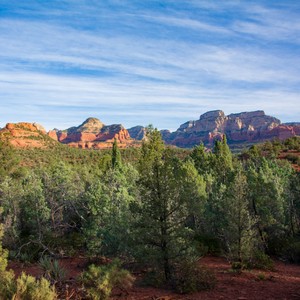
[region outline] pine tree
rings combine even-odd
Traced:
[[[121,156],[119,148],[118,147],[117,140],[115,137],[112,149],[112,167],[113,169],[120,168],[122,164]]]
[[[157,268],[163,270],[166,282],[169,282],[172,277],[172,269],[174,262],[187,252],[191,247],[191,230],[187,226],[187,220],[193,203],[200,202],[203,198],[205,194],[205,185],[203,179],[197,172],[192,162],[184,163],[175,157],[171,150],[165,148],[159,132],[156,129],[149,132],[147,141],[143,143],[141,158],[139,162],[139,171],[140,177],[139,181],[140,197],[140,204],[137,211],[137,240],[140,244],[141,255],[150,262],[156,264]]]

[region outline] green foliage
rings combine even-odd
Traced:
[[[0,219],[4,226],[0,230],[4,247],[9,249],[13,256],[24,261],[35,261],[44,253],[59,255],[81,252],[90,256],[105,255],[143,263],[149,271],[148,277],[157,284],[174,282],[176,276],[181,283],[184,276],[176,275],[187,272],[178,262],[194,255],[200,256],[209,253],[225,255],[239,269],[246,267],[270,267],[269,255],[281,256],[292,261],[299,261],[300,207],[300,173],[292,169],[290,162],[276,159],[280,151],[286,151],[288,159],[296,162],[296,153],[300,148],[300,138],[294,138],[281,142],[277,140],[253,147],[239,156],[233,156],[228,147],[226,137],[216,142],[212,151],[208,151],[202,144],[190,151],[165,147],[159,131],[149,127],[141,148],[119,149],[115,140],[112,150],[90,150],[74,149],[61,144],[47,149],[16,149],[0,143],[0,206],[4,208]],[[16,293],[16,286],[13,282],[11,273],[6,270],[7,254],[0,245],[0,269],[3,273],[1,290],[11,294]],[[53,282],[61,279],[59,265],[48,265],[44,262],[45,273],[52,269],[57,269],[47,277]],[[192,279],[182,283],[182,290],[193,290],[197,283]],[[101,279],[104,288],[109,292],[111,284]],[[187,270],[191,267],[187,262]]]
[[[58,260],[53,259],[47,256],[45,256],[39,259],[39,265],[42,269],[44,274],[44,277],[53,283],[60,282],[61,282],[65,279],[67,274],[65,269],[60,265]]]
[[[115,138],[114,141],[112,149],[112,167],[113,169],[120,168],[122,164],[121,160],[121,156],[120,152],[118,148],[117,141]]]
[[[260,272],[257,276],[257,280],[262,281],[266,280],[266,278],[265,274],[261,273]]]
[[[45,279],[46,278],[40,278],[42,279],[38,280],[31,276],[24,273],[23,272],[17,280],[16,285],[16,292],[11,299],[37,300],[50,300],[57,299],[57,296],[54,287],[50,287],[50,282]]]
[[[299,156],[300,155],[293,154],[291,153],[286,155],[286,159],[293,163],[294,164],[298,164],[300,163]]]
[[[98,180],[98,178],[87,188],[83,198],[85,203],[85,215],[83,225],[83,230],[89,252],[92,255],[102,254],[109,255],[120,255],[128,252],[128,243],[130,227],[130,222],[132,218],[130,207],[135,200],[136,196],[136,180],[137,174],[136,170],[129,165],[125,164],[121,168],[117,169],[109,168]]]
[[[27,275],[23,272],[15,281],[15,275],[12,270],[8,271],[6,270],[7,266],[7,251],[3,250],[2,245],[3,228],[1,223],[0,228],[0,299],[7,299],[42,300],[52,300],[57,299],[55,288],[50,286],[50,282],[43,278],[39,280],[31,276]]]
[[[84,272],[81,276],[81,280],[87,293],[88,299],[99,300],[104,300],[108,299],[113,289],[116,288],[123,290],[128,290],[132,285],[134,281],[134,278],[127,270],[121,269],[120,261],[116,260],[111,263],[106,265],[100,266],[91,265],[88,270]]]
[[[193,293],[199,291],[211,289],[216,285],[216,279],[213,273],[199,264],[199,262],[194,260],[189,259],[185,259],[175,266],[175,270],[173,276],[173,281],[174,289],[179,293],[184,294]]]
[[[48,227],[50,218],[50,210],[46,202],[44,195],[44,187],[40,178],[36,174],[32,173],[27,176],[23,183],[24,193],[22,200],[20,204],[21,214],[22,215],[21,224],[23,235],[29,235],[37,239],[42,239],[42,236],[48,231]]]
[[[165,287],[166,282],[165,279],[165,275],[163,271],[158,269],[148,268],[146,273],[143,277],[141,283],[144,286],[151,286],[156,288],[160,288]]]
[[[252,258],[247,263],[245,266],[246,268],[253,269],[269,270],[273,270],[274,268],[274,263],[270,257],[266,254],[263,252],[259,250],[256,250],[253,254]]]
[[[0,178],[2,178],[7,175],[11,175],[15,177],[20,177],[18,176],[20,173],[18,169],[18,166],[20,159],[13,147],[8,144],[1,141],[0,142]]]
[[[197,172],[191,160],[183,162],[176,158],[171,150],[164,147],[160,134],[157,130],[151,130],[147,136],[148,140],[143,143],[142,150],[142,154],[139,163],[139,181],[140,201],[135,208],[135,213],[137,221],[135,226],[136,234],[136,240],[138,248],[138,258],[145,260],[159,270],[163,269],[165,276],[167,282],[171,280],[171,269],[175,259],[186,254],[192,250],[192,229],[187,226],[188,219],[196,209],[200,209],[202,203],[205,198],[205,183],[203,179]]]
[[[290,239],[286,245],[284,247],[281,254],[284,259],[290,262],[295,263],[300,263],[300,242],[299,238],[293,238],[295,239]]]
[[[211,254],[212,255],[219,255],[222,253],[221,244],[219,239],[210,235],[203,234],[199,233],[198,232],[195,236],[196,246],[197,244],[197,252],[201,255]]]
[[[7,264],[8,251],[2,248],[2,240],[4,232],[3,231],[3,226],[0,222],[0,272],[4,272],[6,270]],[[3,210],[0,206],[0,214],[1,216]]]
[[[8,271],[6,270],[2,271],[1,269],[0,274],[0,299],[15,299],[13,298],[16,293],[16,288],[15,275],[13,271],[12,270]]]
[[[239,169],[229,187],[226,209],[224,211],[224,217],[227,222],[227,226],[223,228],[223,239],[228,248],[228,253],[231,261],[238,261],[244,263],[250,259],[256,247],[256,242],[257,236],[255,228],[256,224],[256,219],[251,214],[249,209],[250,203],[248,197],[248,187],[246,178],[241,169]]]

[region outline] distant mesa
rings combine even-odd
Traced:
[[[267,115],[261,110],[249,112],[234,113],[226,116],[222,110],[213,110],[200,115],[199,120],[191,120],[184,123],[174,132],[167,130],[161,130],[162,137],[166,144],[173,145],[178,147],[189,148],[202,143],[207,147],[211,147],[216,139],[220,139],[225,133],[229,145],[233,148],[243,145],[258,143],[277,138],[282,140],[293,136],[300,135],[300,122],[286,123],[282,123],[279,119]],[[15,146],[24,148],[28,147],[45,148],[54,145],[58,142],[73,147],[87,149],[102,149],[111,148],[114,141],[116,139],[120,148],[124,148],[128,147],[141,145],[141,141],[145,139],[146,133],[145,127],[141,126],[137,126],[127,129],[121,124],[106,125],[96,118],[88,118],[81,125],[71,127],[65,130],[54,129],[46,133],[45,129],[40,125],[36,123],[8,123],[5,128],[0,129],[0,140],[6,140]]]
[[[222,109],[203,113],[197,121],[189,121],[183,124],[174,132],[168,135],[162,133],[166,143],[180,147],[192,147],[199,144],[201,142],[207,146],[211,146],[216,138],[219,138],[225,134],[227,138],[228,143],[232,146],[245,143],[256,143],[277,138],[284,139],[300,134],[300,125],[294,122],[293,125],[281,124],[280,120],[274,117],[266,115],[264,111],[258,110],[259,111],[235,113],[226,116]]]

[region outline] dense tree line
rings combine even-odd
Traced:
[[[0,144],[0,205],[3,211],[1,217],[4,232],[3,247],[9,250],[10,257],[27,261],[37,260],[45,253],[55,256],[72,255],[81,252],[91,256],[102,255],[121,258],[125,260],[139,262],[163,277],[169,283],[181,262],[197,258],[207,253],[226,256],[237,267],[267,267],[271,265],[270,256],[276,256],[296,262],[300,262],[300,176],[287,161],[277,160],[278,149],[288,149],[299,146],[299,139],[291,139],[283,143],[267,143],[259,148],[255,146],[238,156],[233,156],[224,137],[222,141],[217,141],[210,152],[202,144],[187,152],[165,146],[157,129],[149,128],[147,138],[140,149],[131,149],[120,152],[115,141],[112,151],[86,151],[64,147],[48,150],[16,150],[7,145]]]

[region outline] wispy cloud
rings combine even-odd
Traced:
[[[185,28],[198,31],[203,31],[212,32],[220,34],[227,34],[231,35],[233,32],[221,26],[219,26],[196,20],[190,18],[180,17],[159,16],[149,15],[143,15],[142,17],[153,22],[157,22],[166,26],[182,27]]]
[[[11,13],[7,13],[0,21],[0,97],[1,101],[0,126],[13,119],[39,121],[49,129],[53,127],[65,128],[72,122],[80,122],[88,116],[104,117],[106,123],[123,123],[128,127],[140,123],[144,125],[151,123],[159,127],[175,129],[187,119],[194,119],[207,110],[222,109],[227,113],[249,110],[264,109],[269,113],[289,121],[300,115],[299,98],[300,59],[298,55],[299,48],[298,39],[299,23],[296,19],[297,13],[286,7],[280,10],[269,5],[246,5],[238,1],[225,2],[217,8],[210,5],[200,5],[198,1],[190,1],[188,7],[166,0],[164,10],[156,5],[129,2],[108,1],[106,5],[98,1],[89,7],[84,1],[65,1],[60,5],[30,1],[10,6]],[[48,111],[54,112],[50,119]]]

